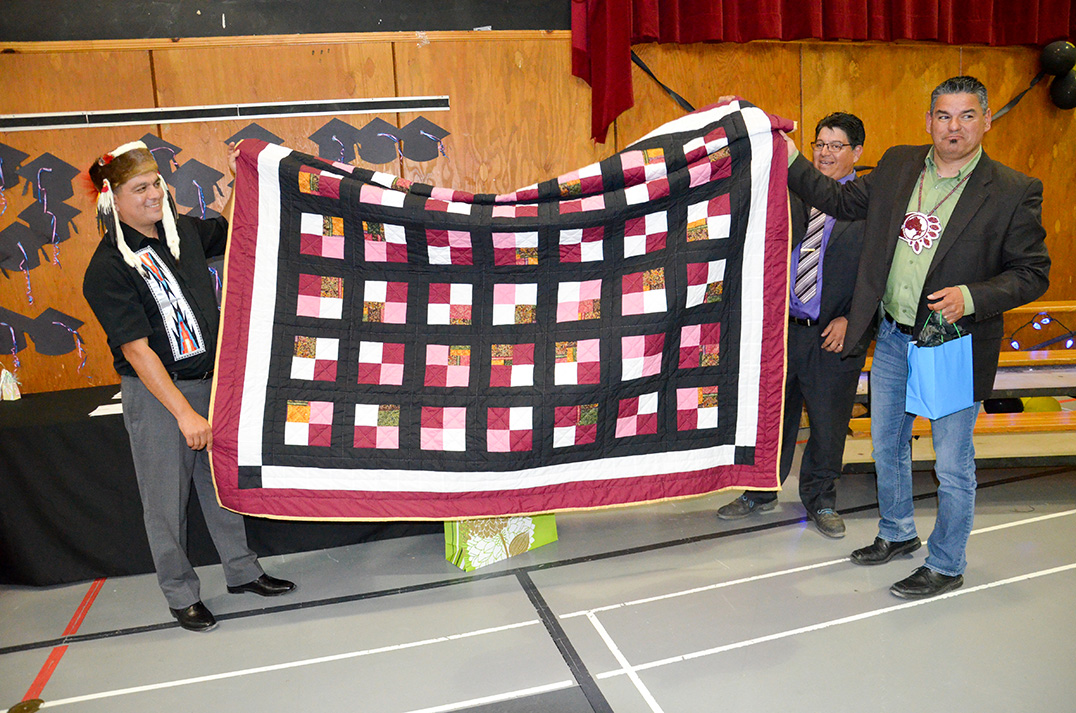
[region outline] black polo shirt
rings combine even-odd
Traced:
[[[177,228],[180,240],[180,260],[175,260],[163,239],[149,238],[121,223],[127,244],[138,256],[142,269],[131,268],[123,259],[117,248],[102,241],[91,258],[84,277],[83,294],[106,334],[116,370],[121,375],[138,376],[123,354],[120,346],[144,337],[174,378],[200,378],[214,369],[219,317],[213,278],[208,269],[207,258],[223,255],[226,244],[228,223],[222,216],[208,221],[178,215]],[[164,235],[158,222],[158,235]]]

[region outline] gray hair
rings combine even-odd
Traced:
[[[985,115],[988,110],[988,99],[986,87],[976,78],[969,76],[957,76],[944,81],[933,90],[931,97],[930,112],[933,113],[938,97],[943,95],[964,93],[976,96]]]

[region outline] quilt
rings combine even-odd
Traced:
[[[506,194],[475,194],[417,183],[253,140],[242,142],[235,185],[236,201],[224,274],[221,333],[212,404],[212,468],[221,504],[240,513],[287,519],[457,519],[601,507],[698,495],[733,487],[777,490],[788,288],[787,151],[777,131],[793,125],[743,101],[683,115],[601,162]]]

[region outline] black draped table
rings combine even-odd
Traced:
[[[142,522],[142,513],[128,440],[120,411],[119,385],[26,395],[19,401],[0,401],[0,584],[47,585],[154,571]],[[277,521],[250,517],[245,520],[250,545],[261,556],[326,548],[375,539],[444,531],[441,522],[355,523]],[[220,562],[207,531],[195,496],[191,495],[188,550],[195,566]],[[113,412],[91,416],[96,411]]]

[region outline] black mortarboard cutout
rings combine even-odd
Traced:
[[[226,139],[226,143],[237,143],[242,140],[247,139],[256,139],[275,144],[282,144],[284,140],[256,123],[251,123],[237,133]]]
[[[182,152],[182,148],[164,140],[151,133],[147,133],[141,139],[153,155],[157,162],[161,176],[170,184],[170,179],[175,167],[179,165],[178,154]]]
[[[400,129],[397,135],[401,142],[401,151],[406,158],[416,161],[429,161],[437,158],[439,154],[439,147],[438,140],[445,138],[449,133],[421,115]]]
[[[66,354],[77,349],[75,338],[67,328],[78,330],[85,323],[75,318],[69,316],[50,307],[40,314],[33,322],[27,330],[37,352],[44,355],[55,356]],[[53,324],[60,321],[61,325]]]
[[[0,190],[4,190],[12,188],[17,185],[19,178],[19,172],[21,164],[30,155],[0,142],[0,171],[3,175],[3,180],[0,184]]]
[[[25,333],[30,329],[33,322],[30,318],[4,308],[0,306],[0,321],[14,327],[16,351],[22,351],[27,346]],[[10,355],[12,351],[12,345],[11,330],[0,324],[0,354]]]
[[[360,130],[349,124],[338,119],[334,118],[308,137],[318,145],[318,156],[322,159],[350,164],[356,157],[355,147],[360,141]]]
[[[175,200],[179,205],[191,207],[197,210],[190,215],[201,216],[201,204],[199,198],[199,186],[202,192],[202,198],[207,208],[207,217],[209,213],[208,205],[214,202],[219,195],[223,195],[216,183],[225,176],[220,171],[199,161],[192,159],[183,164],[173,174],[169,183],[175,190]]]
[[[32,186],[35,199],[41,200],[38,189],[38,176],[41,169],[46,168],[52,170],[40,172],[41,184],[45,190],[50,204],[62,202],[74,196],[72,181],[81,171],[50,153],[44,153],[29,163],[21,167],[16,173],[26,180],[28,185],[24,188],[23,195]]]
[[[33,202],[19,214],[19,218],[26,222],[34,234],[44,240],[46,244],[53,242],[53,226],[52,217],[43,211],[41,203]],[[82,212],[76,208],[66,203],[56,203],[50,200],[48,207],[50,212],[55,216],[56,242],[63,242],[71,238],[71,228],[77,233],[77,227],[73,224],[74,217]]]
[[[397,158],[397,146],[395,141],[384,134],[400,138],[400,130],[382,119],[376,117],[360,131],[357,140],[360,146],[360,154],[363,160],[369,163],[380,164],[391,162]]]
[[[32,270],[41,264],[40,256],[44,253],[43,246],[49,243],[50,239],[36,234],[26,225],[22,223],[13,223],[0,232],[0,269],[7,278],[9,270],[16,272],[22,271],[23,253],[19,248],[20,243],[26,254],[25,261],[25,269]]]

